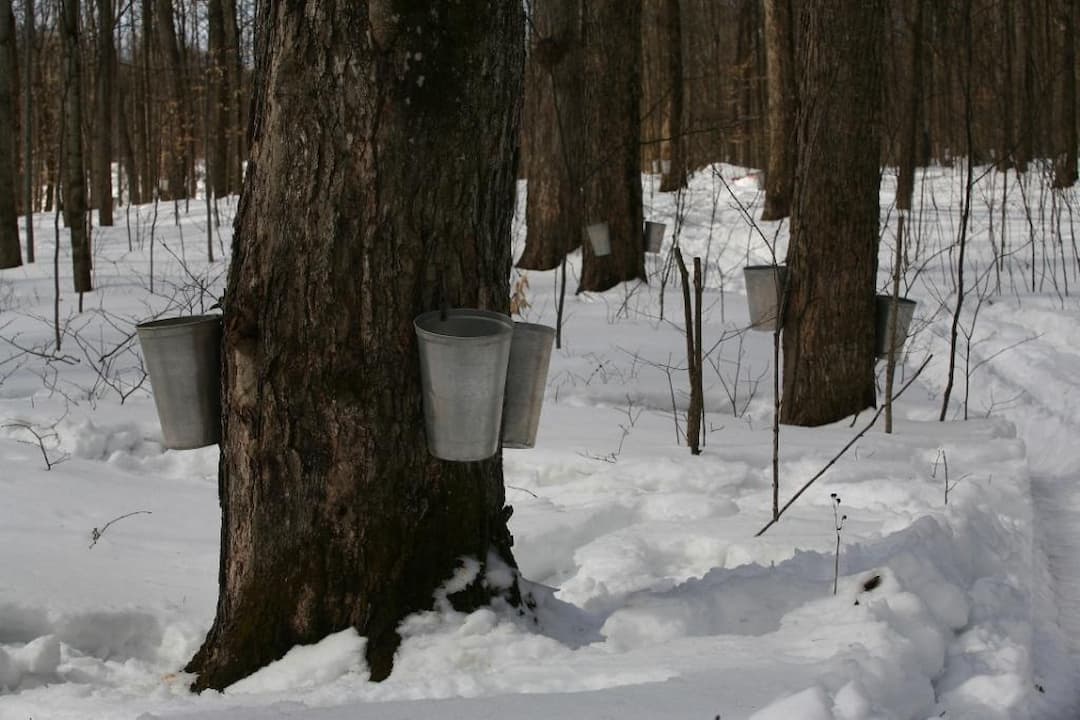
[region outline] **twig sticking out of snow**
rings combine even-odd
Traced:
[[[88,548],[92,549],[110,526],[123,519],[140,514],[152,514],[152,512],[147,510],[140,510],[131,512],[114,518],[106,523],[100,530],[96,527],[92,529],[91,536],[91,542]]]

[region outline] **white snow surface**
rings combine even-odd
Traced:
[[[551,718],[802,720],[1076,718],[1080,713],[1076,659],[1080,634],[1080,402],[1080,308],[1072,213],[1075,191],[1051,195],[1033,169],[1022,185],[1010,174],[1003,211],[1001,174],[984,168],[974,193],[956,380],[946,422],[937,422],[946,380],[963,178],[960,168],[931,168],[920,175],[903,286],[919,306],[898,377],[905,383],[930,353],[934,359],[897,404],[894,433],[880,420],[763,535],[755,535],[771,518],[772,335],[748,331],[741,266],[770,261],[769,241],[783,258],[787,223],[749,223],[739,206],[756,218],[763,198],[750,170],[724,165],[698,172],[682,196],[658,193],[656,176],[643,176],[647,219],[669,223],[663,254],[648,257],[649,284],[626,284],[603,294],[574,294],[581,255],[572,255],[562,347],[553,353],[537,448],[504,451],[507,494],[523,586],[535,609],[524,616],[501,603],[466,614],[451,609],[445,594],[480,567],[472,558],[434,599],[433,610],[406,618],[392,676],[382,683],[369,682],[362,637],[350,629],[290,653],[223,692],[191,693],[183,668],[204,639],[215,610],[220,518],[216,486],[218,448],[165,451],[133,326],[152,317],[208,312],[224,286],[234,200],[223,200],[208,262],[206,205],[120,208],[116,227],[93,229],[95,285],[81,312],[72,291],[67,233],[60,228],[60,349],[53,325],[54,216],[35,217],[38,264],[0,272],[0,720],[164,719]],[[702,456],[691,457],[681,436],[689,397],[678,274],[661,281],[678,208],[682,252],[702,258],[707,272],[704,311],[706,442]],[[871,420],[870,411],[821,428],[782,427],[779,472],[783,504]],[[528,275],[526,320],[554,324],[557,273],[513,271],[511,282]],[[896,230],[893,174],[883,180],[879,288],[888,288]],[[838,591],[833,595],[836,538],[832,493],[847,517],[841,533]],[[513,248],[520,254],[525,234],[522,185]],[[489,581],[506,584],[505,568]]]

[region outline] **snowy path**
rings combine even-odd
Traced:
[[[1000,350],[1005,350],[987,364],[978,395],[988,409],[1001,402],[1003,407],[992,412],[1009,417],[1026,443],[1035,521],[1033,528],[1038,550],[1042,551],[1045,570],[1039,573],[1040,558],[1033,558],[1037,576],[1046,575],[1044,583],[1035,582],[1033,605],[1041,615],[1036,623],[1035,666],[1045,688],[1043,707],[1032,708],[1033,718],[1074,720],[1080,716],[1080,442],[1080,403],[1075,402],[1080,394],[1080,311],[1065,311],[1053,300],[1025,298],[1021,308],[1007,301],[988,308],[993,329],[979,355],[991,357]]]

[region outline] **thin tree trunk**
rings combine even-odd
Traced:
[[[684,95],[682,49],[682,14],[680,8],[680,0],[663,0],[663,24],[664,30],[661,35],[663,39],[662,55],[667,57],[666,71],[661,90],[669,95],[669,101],[666,105],[667,133],[665,140],[669,161],[667,172],[663,172],[660,185],[660,192],[672,192],[687,185],[688,173],[684,132]]]
[[[167,198],[172,199],[186,196],[187,180],[186,176],[188,143],[191,130],[187,112],[187,90],[173,14],[173,0],[156,0],[155,13],[158,47],[163,62],[165,81],[168,94],[162,126],[164,132],[163,145],[168,182]]]
[[[1060,36],[1061,56],[1060,60],[1058,101],[1055,105],[1055,145],[1053,188],[1071,187],[1077,180],[1077,129],[1076,54],[1075,45],[1076,23],[1076,0],[1056,0],[1056,29]]]
[[[468,557],[483,565],[512,563],[500,457],[466,464],[440,461],[427,454],[414,317],[445,302],[506,312],[524,53],[522,4],[464,0],[403,12],[394,0],[337,0],[315,12],[272,1],[260,4],[253,157],[240,202],[225,307],[223,354],[223,430],[220,490],[222,525],[219,600],[216,621],[188,670],[198,674],[195,688],[223,688],[290,650],[351,626],[364,636],[371,677],[379,681],[390,673],[401,618],[432,606],[434,593]],[[471,576],[467,588],[448,599],[459,608],[476,607],[497,591]]]
[[[73,279],[74,291],[81,293],[92,290],[90,245],[87,224],[86,187],[82,129],[83,90],[79,44],[79,0],[62,0],[62,20],[65,68],[64,85],[64,113],[63,206],[64,220],[70,231],[72,245]]]
[[[112,0],[97,0],[98,19],[96,80],[95,119],[93,130],[94,137],[93,194],[98,212],[98,223],[102,226],[113,226],[113,194],[112,179],[114,90],[116,73],[116,54],[114,40],[115,11]]]
[[[792,237],[788,252],[789,291],[784,330],[784,382],[782,422],[810,426],[833,422],[875,404],[874,362],[875,290],[879,225],[880,143],[880,116],[884,6],[883,0],[806,0],[801,19],[799,66],[798,158],[792,209]]]
[[[795,116],[797,101],[794,60],[794,19],[791,0],[764,0],[765,41],[768,97],[768,156],[765,179],[765,201],[762,220],[778,220],[790,214],[795,165]]]
[[[534,0],[529,31],[532,47],[526,66],[524,126],[527,151],[526,169],[528,184],[526,211],[527,229],[526,246],[516,265],[524,269],[549,270],[558,267],[563,257],[580,245],[584,224],[582,206],[583,155],[584,151],[581,67],[580,0]]]
[[[35,201],[36,168],[33,147],[33,88],[34,28],[34,0],[24,0],[24,29],[25,33],[23,111],[24,171],[24,183],[26,239],[26,263],[34,263],[36,259],[34,233],[33,214],[36,208]]]
[[[16,103],[12,81],[17,71],[13,61],[16,56],[15,43],[15,23],[11,0],[0,0],[0,129],[0,175],[0,268],[16,267],[22,264],[18,225],[16,169],[17,162],[15,129]]]
[[[640,31],[641,0],[588,0],[583,13],[584,36],[585,130],[587,163],[582,182],[585,193],[586,223],[608,223],[612,253],[601,258],[594,254],[590,243],[583,243],[583,266],[578,291],[604,291],[624,281],[645,278],[644,257],[642,194],[640,168],[640,74],[641,54]]]
[[[906,41],[903,46],[907,52],[900,55],[901,61],[907,63],[907,69],[893,74],[906,78],[902,86],[899,112],[901,119],[899,146],[899,166],[896,199],[897,210],[910,211],[914,192],[917,148],[920,138],[921,99],[923,92],[922,72],[924,0],[906,0],[901,11],[904,20]]]

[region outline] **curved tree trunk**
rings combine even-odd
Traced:
[[[527,234],[524,252],[516,263],[522,269],[549,270],[558,266],[564,256],[580,245],[583,229],[581,182],[583,157],[580,10],[581,0],[534,0],[532,11],[532,49],[526,66],[524,123],[527,152],[526,170],[528,183],[526,215]]]
[[[223,432],[220,483],[222,514],[220,593],[216,621],[188,669],[198,674],[195,688],[226,686],[281,656],[292,647],[352,626],[368,638],[367,655],[373,680],[389,675],[402,617],[433,606],[433,592],[449,578],[464,557],[512,562],[500,456],[474,463],[439,462],[427,453],[413,317],[446,301],[451,305],[506,311],[523,60],[523,20],[521,4],[466,0],[404,12],[394,0],[337,0],[315,12],[277,1],[260,4],[253,157],[242,192],[226,297],[223,355]],[[454,598],[463,607],[479,605],[492,593],[476,581]]]
[[[835,421],[875,404],[874,361],[875,289],[879,225],[881,65],[884,12],[883,0],[806,0],[801,22],[799,68],[798,156],[792,207],[792,237],[788,253],[788,303],[784,320],[784,377],[782,423],[811,426]]]
[[[17,134],[13,131],[16,126],[15,98],[11,80],[17,75],[13,60],[15,56],[15,22],[10,0],[0,0],[0,127],[5,129],[0,134],[0,269],[15,267],[22,264],[18,225],[16,178],[16,143]]]
[[[792,0],[764,0],[765,43],[767,78],[768,151],[765,178],[765,198],[762,220],[778,220],[790,214],[796,155],[794,125],[797,100],[794,61],[794,42]]]
[[[640,120],[641,0],[589,0],[584,7],[583,20],[584,30],[585,134],[587,146],[583,185],[585,194],[585,219],[587,224],[606,222],[610,230],[611,254],[597,258],[588,242],[583,243],[583,266],[578,291],[604,291],[622,282],[645,277],[640,152],[641,124]]]

